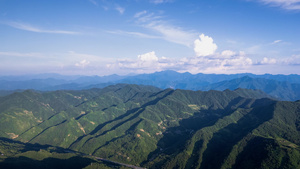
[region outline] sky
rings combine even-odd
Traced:
[[[173,70],[178,72],[228,74],[243,73],[266,74],[300,74],[300,0],[0,0],[0,75],[14,75],[52,73],[57,73],[67,75],[104,75],[117,74],[121,75],[132,74],[150,73],[167,70]]]

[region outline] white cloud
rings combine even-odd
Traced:
[[[171,2],[171,0],[150,0],[151,3],[158,4],[169,2]]]
[[[238,73],[247,72],[248,68],[251,67],[253,63],[251,59],[246,56],[244,52],[240,52],[237,54],[236,52],[228,51],[223,51],[222,54],[218,54],[211,55],[208,57],[200,57],[186,58],[182,60],[180,60],[184,63],[182,64],[180,72],[185,72],[187,71],[193,73]]]
[[[229,50],[225,50],[220,53],[216,53],[217,45],[214,43],[212,38],[203,34],[199,36],[200,39],[195,40],[195,51],[197,55],[196,57],[186,57],[178,59],[172,59],[164,57],[158,57],[154,51],[140,55],[138,55],[137,59],[125,59],[119,60],[114,63],[108,64],[107,67],[113,69],[119,69],[124,71],[128,71],[134,73],[149,73],[157,71],[166,70],[173,70],[181,72],[202,73],[239,73],[248,72],[249,68],[254,65],[252,59],[246,56],[245,52],[241,51],[240,52],[236,52]],[[269,60],[270,63],[274,60]]]
[[[237,52],[234,52],[230,50],[225,50],[220,54],[225,57],[229,57],[237,54],[235,53]]]
[[[206,36],[203,34],[202,34],[198,37],[201,39],[196,39],[194,42],[194,50],[197,56],[206,56],[213,55],[217,49],[217,46],[214,42],[213,44],[213,39],[211,37],[207,36]]]
[[[113,63],[107,64],[107,68],[113,70],[111,71],[117,70],[121,72],[132,73],[148,73],[170,69],[172,69],[173,64],[174,60],[164,57],[157,57],[154,51],[143,54],[139,55],[138,55],[136,59],[120,59]]]
[[[75,64],[75,66],[83,68],[87,66],[89,63],[90,65],[90,62],[84,59],[85,60],[80,61],[80,62]]]
[[[189,72],[194,74],[199,73],[229,74],[242,73],[257,73],[261,74],[266,73],[293,73],[297,72],[297,68],[299,71],[300,59],[300,55],[295,55],[291,57],[283,59],[265,58],[258,62],[253,62],[253,60],[246,55],[244,51],[237,52],[226,50],[225,51],[211,55],[206,57],[185,57],[177,59],[164,57],[158,57],[155,52],[151,52],[140,55],[135,59],[125,59],[119,60],[113,63],[107,64],[107,68],[114,72],[122,72],[123,74],[134,73],[150,73],[158,71],[169,70],[174,70],[180,72]]]
[[[237,52],[226,50],[220,53],[216,53],[205,57],[195,57],[171,58],[159,56],[153,51],[139,55],[137,55],[135,59],[128,59],[128,58],[116,60],[112,58],[107,58],[96,55],[78,53],[71,51],[67,53],[52,54],[34,53],[4,52],[0,52],[1,63],[0,63],[1,71],[10,72],[28,73],[30,70],[32,74],[36,71],[45,72],[53,72],[65,74],[79,74],[100,75],[117,73],[117,74],[140,73],[149,73],[166,70],[173,70],[181,72],[200,73],[220,73],[224,74],[252,72],[253,73],[295,73],[299,70],[300,60],[300,55],[294,55],[288,58],[280,59],[268,58],[266,57],[259,61],[254,62],[243,52]]]
[[[187,46],[191,46],[191,40],[195,35],[195,34],[181,30],[181,28],[172,26],[170,25],[159,24],[155,25],[148,25],[147,27],[162,34],[163,38],[164,39],[171,42]]]
[[[124,14],[125,10],[125,8],[118,6],[115,8],[120,14]]]
[[[238,53],[230,51],[223,51],[222,54],[215,54],[210,57],[186,57],[179,59],[172,59],[164,57],[157,57],[154,51],[140,55],[138,55],[137,59],[125,59],[119,60],[115,63],[107,64],[107,67],[111,69],[117,69],[125,71],[129,73],[149,73],[157,71],[168,70],[173,70],[181,72],[202,73],[236,73],[247,72],[247,68],[253,65],[252,60],[246,56],[244,52],[240,52]]]
[[[247,66],[252,65],[253,62],[251,61],[253,60],[243,55],[238,55],[229,59],[224,59],[222,64],[226,66],[226,65],[229,66]]]
[[[70,31],[60,30],[52,30],[44,29],[33,26],[32,25],[18,22],[9,22],[5,23],[5,24],[18,29],[23,30],[29,31],[32,32],[43,33],[60,34],[79,34],[79,32]]]
[[[281,63],[289,65],[300,65],[300,55],[293,55],[293,56],[279,60],[281,61]]]
[[[138,12],[134,15],[134,18],[138,18],[143,15],[147,13],[147,11],[145,9],[144,11]]]
[[[264,65],[267,64],[276,64],[277,62],[277,60],[273,58],[270,58],[264,57],[262,61],[261,61],[258,63]]]
[[[279,43],[283,40],[276,40],[271,43],[272,45],[275,44]]]
[[[158,57],[156,55],[154,51],[140,55],[138,55],[138,59],[144,62],[147,62],[158,61]]]
[[[263,3],[268,5],[281,7],[281,8],[289,10],[300,10],[300,0],[257,0]]]

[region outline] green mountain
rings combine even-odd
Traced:
[[[111,162],[98,160],[90,156],[79,153],[74,152],[62,148],[45,145],[34,144],[24,143],[3,138],[0,138],[0,168],[7,169],[38,169],[42,168],[47,169],[83,169],[81,168],[90,169],[99,169],[97,168],[106,169],[110,169],[115,168],[122,169],[126,169],[130,167],[128,167],[116,164]]]
[[[123,163],[149,168],[277,168],[300,168],[300,147],[300,102],[276,101],[261,91],[256,90],[242,89],[218,91],[203,91],[177,90],[170,89],[162,90],[156,87],[120,84],[100,89],[94,89],[75,91],[38,92],[29,90],[0,97],[0,137],[28,144],[50,145]]]

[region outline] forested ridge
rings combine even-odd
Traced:
[[[95,88],[84,90],[63,90],[44,92],[28,90],[0,97],[0,138],[21,144],[43,145],[95,156],[119,162],[147,168],[284,168],[298,168],[300,164],[300,156],[299,151],[300,137],[299,133],[300,101],[279,101],[261,91],[256,90],[242,89],[218,91],[213,90],[207,91],[196,91],[176,89],[161,89],[150,86],[119,84],[100,89]],[[26,151],[30,151],[32,155],[40,151],[27,149],[23,152],[17,151],[11,154],[7,153],[6,144],[2,144],[0,148],[2,154],[0,165],[9,164],[7,159],[24,158],[34,159],[34,157],[26,155]],[[56,152],[46,148],[42,150],[50,154]],[[98,164],[108,167],[121,167]],[[57,160],[62,156],[55,156]]]

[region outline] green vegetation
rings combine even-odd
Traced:
[[[40,167],[47,164],[54,169],[56,164],[66,167],[62,162],[73,163],[81,167],[114,167],[95,160],[83,154],[88,154],[123,163],[149,168],[223,168],[300,168],[300,102],[288,102],[278,101],[268,98],[266,94],[260,91],[244,89],[205,92],[201,91],[174,90],[170,89],[162,90],[149,86],[127,85],[121,84],[99,89],[95,89],[76,91],[62,91],[46,92],[26,91],[5,96],[0,98],[0,136],[5,140],[1,142],[0,152],[6,155],[1,158],[0,166],[11,165],[16,168],[20,165],[28,166],[28,168]],[[83,153],[82,154],[66,153],[65,149]],[[36,150],[36,146],[43,147]]]
[[[8,139],[0,138],[0,168],[19,169],[19,168],[30,169],[36,168],[57,169],[69,168],[76,169],[83,169],[81,168],[90,169],[108,169],[115,168],[124,169],[128,167],[126,167],[111,163],[102,161],[96,160],[88,156],[73,152],[69,150],[64,149],[57,147],[38,145],[40,144],[33,144],[23,143],[15,141]]]

